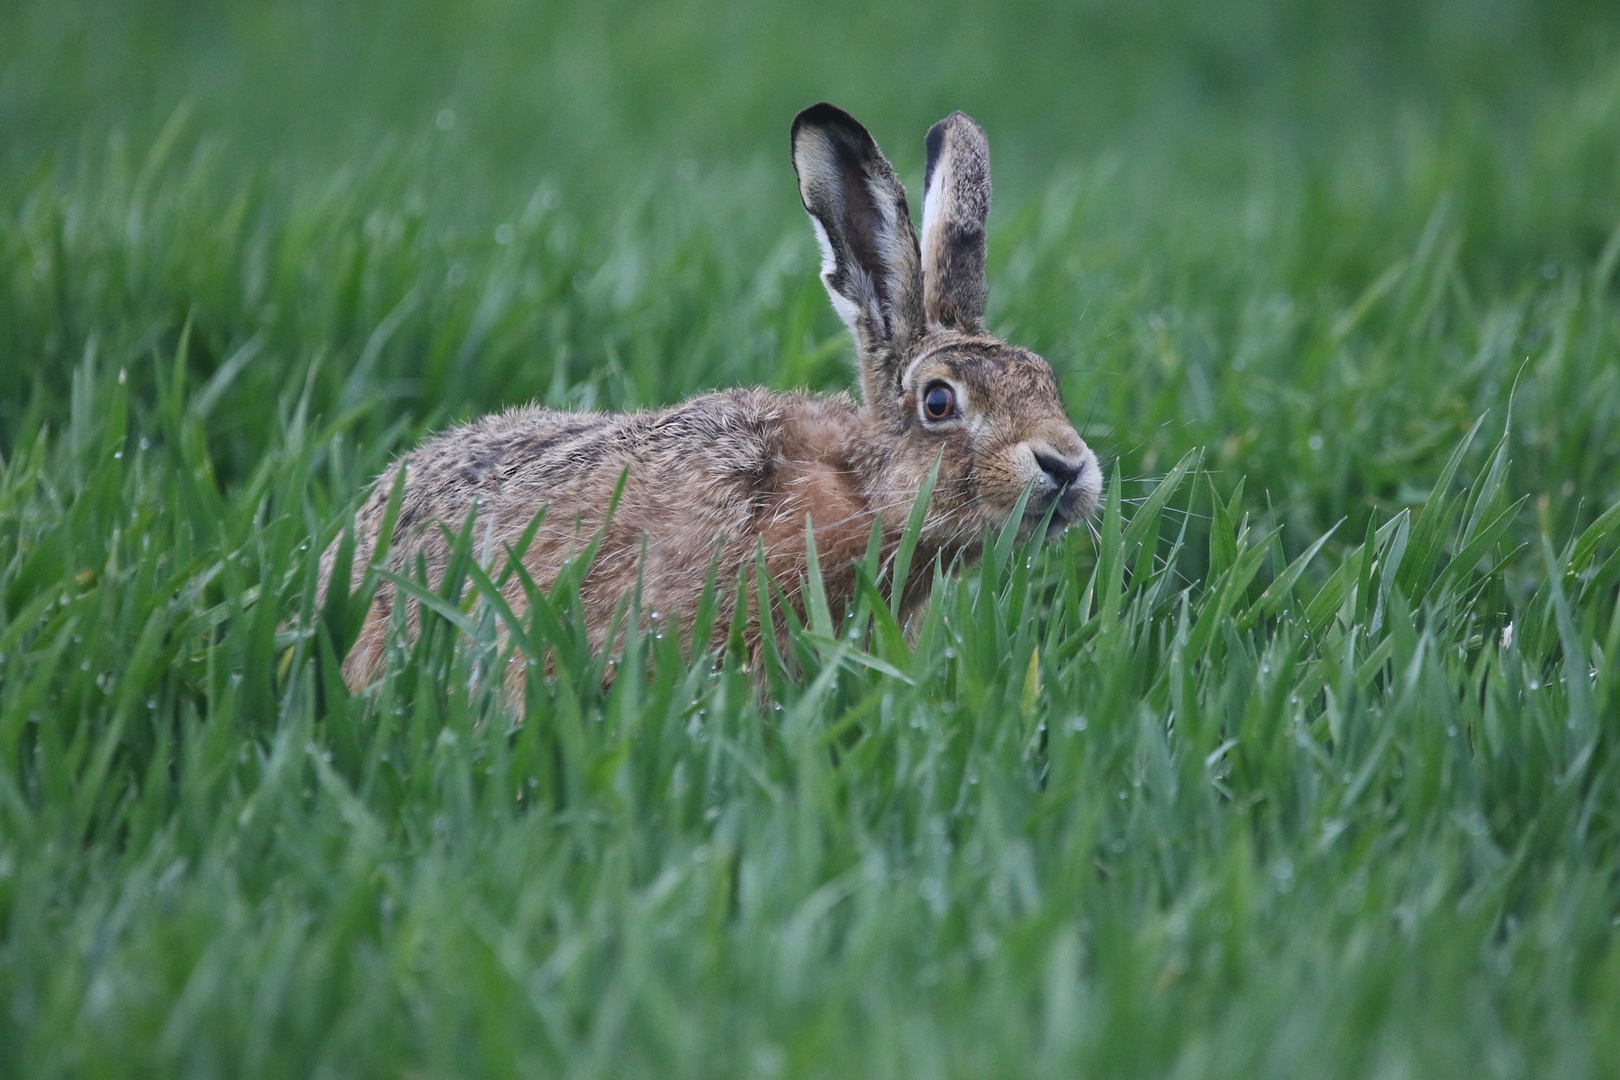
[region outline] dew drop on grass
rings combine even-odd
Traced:
[[[1067,724],[1067,728],[1070,732],[1075,733],[1084,732],[1088,726],[1088,720],[1083,714],[1070,719]]]
[[[1288,858],[1282,858],[1273,864],[1271,872],[1278,892],[1289,892],[1293,888],[1294,866]]]
[[[1457,726],[1453,724],[1454,725],[1448,725],[1447,732],[1448,737],[1454,737],[1458,734],[1458,730]]]

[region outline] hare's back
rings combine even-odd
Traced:
[[[400,518],[402,526],[418,520],[463,521],[471,510],[498,531],[526,528],[543,506],[551,527],[600,526],[611,515],[673,525],[682,512],[733,518],[749,513],[755,496],[766,489],[781,448],[781,400],[761,391],[732,391],[707,395],[664,410],[631,413],[565,412],[531,405],[483,418],[426,442],[405,460],[409,473]]]
[[[762,390],[733,390],[706,395],[667,409],[633,413],[567,412],[531,405],[483,417],[425,441],[382,476],[356,522],[362,539],[377,536],[400,467],[406,470],[391,562],[406,570],[421,558],[435,577],[449,557],[451,534],[473,521],[474,543],[487,552],[518,541],[543,509],[545,516],[530,542],[525,560],[539,581],[549,580],[559,563],[606,526],[602,571],[645,558],[646,571],[701,582],[718,550],[724,562],[751,552],[779,506],[784,485],[805,456],[821,448],[805,445],[807,431],[836,442],[856,421],[856,406],[847,396],[775,395]]]

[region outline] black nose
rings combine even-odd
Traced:
[[[1080,476],[1083,470],[1083,461],[1069,461],[1045,452],[1035,451],[1034,456],[1037,464],[1054,482],[1060,488],[1064,488],[1074,483]]]

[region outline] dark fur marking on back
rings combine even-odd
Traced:
[[[566,441],[601,426],[600,421],[580,424],[572,424],[545,434],[532,433],[522,436],[515,445],[516,456],[528,460],[533,460],[545,457],[551,451]]]

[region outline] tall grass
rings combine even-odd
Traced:
[[[1602,5],[1301,5],[832,9],[411,3],[390,6],[9,4],[0,20],[0,746],[0,1075],[1611,1076],[1620,1064],[1620,913],[1616,653],[1620,645],[1620,214],[1616,30]],[[1100,518],[1043,546],[991,534],[975,568],[941,568],[932,604],[908,633],[874,586],[843,625],[814,605],[764,679],[629,608],[612,657],[587,649],[566,579],[516,629],[536,661],[522,723],[484,677],[507,637],[474,559],[374,689],[352,696],[335,675],[354,611],[314,603],[317,558],[390,456],[447,419],[526,399],[620,409],[727,385],[849,386],[848,345],[822,294],[784,148],[792,111],[822,96],[854,108],[916,185],[925,124],[960,105],[986,122],[996,154],[991,325],[1054,360],[1075,419],[1111,464]]]

